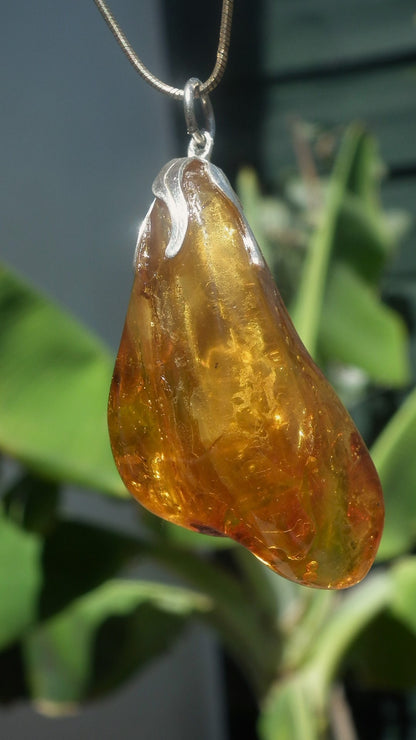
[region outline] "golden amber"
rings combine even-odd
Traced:
[[[299,339],[242,213],[221,172],[203,160],[191,158],[169,163],[153,186],[156,197],[142,228],[137,250],[135,280],[111,387],[109,406],[109,428],[114,457],[124,483],[143,506],[169,521],[200,532],[225,535],[238,541],[279,574],[299,583],[322,588],[343,588],[361,581],[374,560],[383,527],[384,508],[379,480],[368,452],[349,415]]]

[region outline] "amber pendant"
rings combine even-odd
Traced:
[[[109,428],[114,458],[125,485],[144,507],[163,518],[196,531],[232,537],[282,576],[302,584],[322,588],[345,588],[362,580],[373,562],[382,533],[384,510],[380,482],[365,445],[343,405],[300,341],[231,187],[221,171],[198,156],[170,161],[154,182],[155,199],[142,228],[136,253],[134,284],[111,387],[109,406]]]

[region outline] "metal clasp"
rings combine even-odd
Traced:
[[[187,129],[187,133],[192,137],[188,147],[188,157],[195,156],[209,160],[213,147],[215,131],[215,119],[209,96],[206,94],[201,95],[199,91],[202,83],[198,78],[190,78],[184,88],[184,112]],[[196,109],[198,103],[200,109],[199,113],[202,118],[202,126],[199,125]]]

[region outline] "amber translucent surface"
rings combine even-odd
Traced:
[[[342,404],[305,349],[295,331],[267,267],[250,252],[250,236],[240,211],[212,180],[203,161],[191,158],[184,170],[182,184],[189,220],[183,243],[175,256],[165,257],[172,228],[171,214],[164,202],[157,197],[141,236],[133,289],[112,383],[109,404],[109,426],[114,458],[126,486],[142,505],[161,517],[194,530],[232,537],[280,574],[299,583],[322,588],[344,588],[361,580],[372,564],[382,532],[384,510],[379,480],[363,441]]]

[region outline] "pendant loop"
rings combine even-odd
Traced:
[[[200,94],[200,89],[201,81],[197,78],[190,78],[184,88],[184,111],[187,128],[187,133],[192,136],[188,149],[188,156],[196,156],[205,159],[209,159],[213,146],[215,130],[215,122],[214,115],[210,100],[207,94]],[[198,101],[203,119],[202,126],[199,125],[196,110],[196,101]]]

